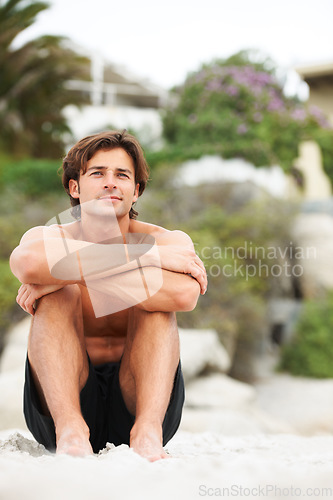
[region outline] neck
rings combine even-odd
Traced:
[[[119,219],[112,217],[104,217],[96,219],[96,217],[91,218],[89,217],[83,217],[81,220],[81,235],[83,240],[92,242],[96,243],[107,242],[107,241],[123,235],[129,232],[130,220],[128,216],[123,218]]]

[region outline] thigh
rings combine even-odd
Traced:
[[[87,381],[80,393],[80,401],[82,414],[90,430],[90,441],[94,452],[96,453],[105,447],[107,440],[107,410],[101,375],[97,375],[89,359],[89,373]],[[27,426],[37,441],[45,446],[45,448],[51,451],[55,451],[56,447],[56,439],[54,423],[52,417],[44,414],[42,406],[37,389],[34,382],[28,357],[27,356],[26,364],[24,392],[24,414]]]

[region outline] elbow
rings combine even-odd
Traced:
[[[9,260],[9,264],[12,272],[18,279],[22,283],[34,283],[35,270],[34,261],[33,257],[26,252],[22,252],[22,251],[18,246],[12,253]]]
[[[197,304],[198,298],[197,296],[194,300],[190,300],[188,299],[181,304],[181,309],[180,307],[179,312],[189,312],[194,310]]]

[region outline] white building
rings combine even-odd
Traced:
[[[124,128],[133,130],[144,145],[149,143],[150,147],[158,147],[161,140],[162,126],[160,114],[161,107],[165,106],[168,96],[167,91],[155,85],[148,81],[133,75],[125,68],[106,62],[101,56],[94,54],[91,59],[91,81],[75,80],[68,82],[68,86],[74,90],[86,93],[90,102],[79,110],[76,106],[68,106],[63,110],[76,140],[89,134],[112,128],[120,129]]]

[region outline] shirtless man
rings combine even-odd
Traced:
[[[207,278],[203,264],[195,253],[191,239],[182,231],[169,231],[160,227],[135,220],[137,214],[133,205],[144,190],[148,177],[148,168],[140,145],[132,135],[113,131],[93,135],[79,141],[69,152],[63,162],[63,183],[76,213],[74,222],[34,228],[25,233],[10,259],[11,270],[22,284],[17,295],[17,303],[33,317],[29,336],[24,395],[24,411],[27,424],[36,440],[57,452],[80,456],[98,452],[108,442],[129,444],[136,452],[152,461],[167,457],[163,447],[174,434],[179,426],[184,398],[184,388],[179,359],[179,340],[175,312],[193,310],[200,294],[206,292]]]

